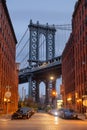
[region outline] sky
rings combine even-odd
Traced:
[[[24,33],[28,26],[31,18],[34,23],[37,23],[35,22],[39,21],[39,23],[44,24],[48,23],[50,25],[54,24],[55,25],[71,24],[72,16],[74,9],[75,4],[77,0],[6,0],[7,5],[11,19],[15,33],[18,43],[19,42]],[[59,82],[57,83],[58,89],[60,84],[60,79]],[[62,48],[65,46],[61,44],[60,47]],[[20,91],[21,93],[21,88],[23,87],[20,87]]]
[[[29,24],[30,19],[32,19],[35,23],[39,20],[40,23],[43,24],[47,23],[52,25],[53,24],[57,25],[64,24],[71,24],[72,15],[74,8],[75,2],[78,0],[6,0],[7,2],[7,4],[10,15],[15,32],[15,33],[17,37],[18,42],[19,40]]]

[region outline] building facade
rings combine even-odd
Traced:
[[[0,113],[3,113],[12,112],[16,110],[18,106],[18,80],[17,67],[15,61],[16,44],[17,42],[13,28],[9,14],[6,4],[6,0],[0,0]],[[8,92],[7,94],[5,93]]]
[[[63,96],[64,105],[66,108],[70,108],[74,109],[75,105],[75,67],[74,52],[74,47],[73,42],[74,44],[73,39],[73,34],[71,33],[70,37],[66,45],[62,55],[62,77],[63,81],[62,79],[61,93]]]
[[[80,0],[76,3],[75,8],[73,15],[72,21],[72,25],[73,31],[72,29],[74,36],[74,43],[75,51],[74,49],[75,53],[74,52],[75,59],[75,87],[76,99],[76,103],[77,109],[81,112],[85,112],[85,106],[83,106],[83,95],[86,95],[87,93],[87,0]]]
[[[67,44],[68,44],[68,47],[65,48],[63,53],[62,66],[63,82],[65,97],[64,97],[67,101],[67,99],[68,95],[71,93],[71,89],[72,91],[73,98],[69,99],[68,100],[72,100],[71,101],[71,106],[69,107],[74,107],[74,109],[84,113],[86,110],[86,106],[84,106],[83,102],[84,98],[83,100],[84,95],[87,95],[87,0],[78,0],[75,5],[74,11],[72,17],[72,33],[73,41],[70,37],[70,39]],[[73,54],[71,57],[72,52],[71,49],[73,48]],[[65,104],[63,105],[67,106],[67,102],[65,102]],[[73,65],[71,65],[69,63],[70,61]],[[72,76],[72,71],[74,75]],[[72,45],[70,44],[72,41]],[[68,55],[68,59],[67,57]],[[71,83],[72,81],[72,85]],[[68,101],[69,103],[70,101]],[[71,54],[70,52],[71,51]],[[70,78],[71,77],[73,78]]]

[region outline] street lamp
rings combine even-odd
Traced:
[[[6,86],[7,90],[8,89],[5,93],[4,97],[4,101],[6,104],[6,114],[8,114],[8,104],[10,101],[11,94],[10,90],[10,86]]]
[[[57,95],[57,94],[56,90],[52,90],[52,97],[54,97],[54,99]]]
[[[52,106],[53,104],[56,109],[56,101],[57,93],[55,89],[53,89],[51,94],[52,98]]]
[[[53,80],[55,78],[52,76],[51,75],[50,80]]]
[[[5,97],[4,100],[4,101],[6,104],[6,114],[8,114],[8,104],[10,101],[10,99]]]

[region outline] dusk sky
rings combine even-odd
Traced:
[[[47,23],[52,25],[53,24],[57,25],[64,24],[71,24],[72,15],[74,8],[75,2],[78,0],[6,0],[7,2],[7,4],[10,15],[13,25],[17,38],[18,42],[19,40],[29,24],[30,19],[32,19],[35,24],[38,20],[41,24],[45,24]]]
[[[38,20],[41,24],[45,24],[48,23],[50,25],[54,24],[54,25],[71,24],[72,16],[74,9],[75,4],[77,0],[6,0],[7,5],[12,22],[13,26],[18,42],[19,42],[19,41],[23,35],[29,24],[30,18],[35,24]],[[60,80],[59,80],[57,84],[57,85],[59,89]],[[20,90],[21,92],[21,87]]]

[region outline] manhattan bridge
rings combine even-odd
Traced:
[[[33,20],[30,20],[28,27],[17,45],[16,49],[17,51],[16,56],[17,62],[21,63],[20,64],[19,75],[19,84],[25,83],[29,83],[28,91],[28,95],[29,97],[33,97],[36,102],[39,102],[40,98],[39,96],[40,92],[40,90],[39,86],[41,82],[44,82],[45,86],[45,103],[48,104],[49,102],[49,97],[50,93],[52,90],[56,91],[56,81],[62,74],[62,52],[60,48],[60,46],[61,46],[66,43],[69,37],[69,35],[71,31],[71,26],[70,24],[58,25],[49,25],[48,23],[45,25],[40,24],[38,20],[36,24],[31,21]],[[53,79],[49,79],[52,77],[53,77]]]

